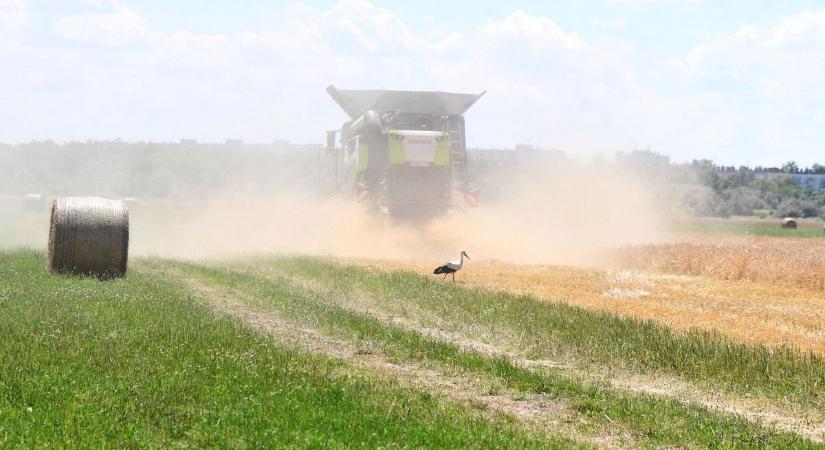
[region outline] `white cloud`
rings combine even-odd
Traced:
[[[110,47],[134,47],[127,51],[121,50],[117,53],[122,61],[132,64],[154,64],[164,63],[194,66],[206,66],[227,63],[227,56],[231,51],[231,44],[226,36],[214,34],[193,33],[185,31],[166,33],[154,31],[146,19],[118,2],[112,2],[110,11],[106,12],[82,14],[58,19],[54,25],[55,31],[64,38],[71,41],[80,41]]]
[[[15,41],[20,38],[20,34],[28,16],[27,5],[23,0],[0,0],[0,48],[4,43],[8,43],[13,40]]]
[[[343,0],[325,11],[293,6],[279,27],[231,34],[198,34],[185,31],[159,32],[141,15],[117,2],[101,6],[104,10],[57,19],[53,29],[64,39],[60,62],[43,49],[32,53],[50,61],[31,64],[34,76],[17,80],[22,85],[35,81],[61,93],[47,102],[54,107],[44,114],[71,119],[50,121],[56,128],[41,127],[47,133],[65,126],[77,140],[103,135],[137,139],[172,139],[184,135],[217,138],[230,135],[254,139],[282,136],[303,140],[321,140],[321,132],[345,119],[323,91],[328,83],[354,88],[431,89],[490,93],[470,112],[471,143],[508,146],[525,140],[577,151],[609,151],[631,145],[632,129],[640,117],[660,108],[654,95],[643,88],[613,48],[591,43],[546,17],[534,16],[519,10],[464,35],[450,30],[431,35],[413,28],[389,10],[363,0]],[[35,88],[21,85],[21,92]]]
[[[102,13],[92,13],[60,18],[55,24],[55,30],[65,38],[78,40],[97,41],[103,44],[116,46],[125,45],[151,38],[153,34],[147,21],[142,17],[128,8],[117,5],[115,11]]]
[[[769,25],[743,25],[732,33],[713,36],[695,47],[683,58],[674,63],[674,67],[681,73],[689,77],[686,82],[688,92],[697,93],[681,107],[691,112],[697,121],[714,122],[720,130],[711,141],[720,148],[746,148],[754,159],[765,161],[774,158],[777,152],[784,152],[785,156],[802,160],[811,159],[810,153],[825,139],[825,131],[814,119],[814,112],[825,100],[825,10],[803,12]],[[712,105],[703,104],[695,100],[712,94],[716,100]]]
[[[749,25],[742,26],[734,33],[717,36],[693,48],[683,62],[685,69],[695,76],[706,77],[726,77],[745,80],[754,79],[762,80],[768,77],[778,77],[788,82],[795,80],[820,82],[825,68],[825,10],[804,12],[784,19],[772,26]]]
[[[516,11],[505,18],[483,25],[474,42],[473,52],[477,57],[455,64],[449,74],[456,81],[455,88],[460,89],[462,83],[490,90],[487,107],[478,112],[482,122],[497,124],[482,136],[482,142],[493,142],[500,145],[522,141],[539,142],[547,146],[565,148],[576,154],[591,154],[595,152],[609,152],[632,145],[629,135],[640,114],[658,108],[657,101],[651,93],[642,88],[614,48],[604,47],[587,41],[578,34],[565,30],[549,18],[530,15],[522,11]],[[505,141],[495,139],[496,132],[507,137]]]
[[[481,31],[488,37],[497,42],[517,40],[520,44],[527,44],[535,52],[558,49],[567,50],[585,50],[589,47],[577,34],[563,31],[555,22],[548,18],[532,16],[521,10],[517,10],[504,19],[482,26]]]
[[[699,44],[670,67],[627,49],[625,43],[589,40],[550,19],[519,10],[461,33],[451,30],[423,31],[386,9],[364,0],[342,0],[330,8],[319,10],[297,4],[282,9],[282,20],[274,27],[227,34],[160,31],[151,22],[119,2],[104,2],[90,13],[64,16],[53,23],[60,40],[47,46],[30,45],[10,59],[9,70],[0,72],[0,82],[10,88],[0,95],[0,122],[14,125],[0,129],[0,141],[37,138],[78,139],[119,136],[128,139],[176,139],[184,135],[216,140],[232,135],[250,140],[284,137],[302,141],[320,141],[324,130],[342,123],[344,117],[323,91],[330,82],[340,87],[441,90],[490,93],[468,113],[469,140],[475,145],[511,145],[527,141],[584,155],[645,146],[680,157],[712,157],[722,160],[747,151],[750,161],[770,162],[775,148],[813,149],[824,140],[821,123],[825,66],[823,12],[805,12],[770,25],[744,26],[732,33],[714,36]],[[0,0],[0,5],[15,4],[15,11],[27,11],[21,1]]]
[[[26,9],[26,2],[23,0],[0,0],[0,10],[21,10]]]
[[[364,0],[343,0],[338,3],[329,11],[325,15],[325,19],[330,23],[326,24],[330,29],[335,28],[349,32],[366,50],[373,51],[399,48],[412,51],[438,53],[449,49],[461,39],[457,33],[451,33],[439,41],[431,42],[424,37],[415,33],[397,16],[389,10],[374,6],[371,2]]]
[[[604,3],[608,4],[619,5],[639,6],[650,5],[666,4],[677,5],[700,5],[704,3],[704,0],[604,0]]]

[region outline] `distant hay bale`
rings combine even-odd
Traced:
[[[53,272],[95,275],[105,278],[110,278],[125,275],[127,266],[129,234],[128,210],[122,201],[118,201],[92,197],[69,197],[55,200],[52,205],[48,252],[48,268]]]
[[[796,229],[797,227],[797,223],[795,219],[793,218],[787,217],[782,220],[781,224],[781,228],[786,229]]]

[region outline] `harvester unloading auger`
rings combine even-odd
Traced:
[[[483,94],[466,94],[420,91],[372,90],[340,90],[330,85],[326,90],[350,118],[339,130],[328,131],[326,150],[329,177],[337,190],[351,190],[358,200],[367,203],[377,210],[398,218],[426,218],[442,215],[463,204],[474,206],[477,202],[477,193],[468,180],[464,114]]]

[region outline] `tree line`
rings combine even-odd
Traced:
[[[672,208],[692,215],[726,217],[735,215],[750,216],[800,217],[804,218],[825,217],[825,190],[819,177],[812,177],[814,184],[806,185],[799,180],[806,180],[805,175],[825,175],[825,167],[816,163],[809,167],[800,167],[792,160],[777,168],[752,167],[742,166],[737,168],[718,166],[709,160],[695,160],[689,163],[673,164],[661,169],[660,173],[652,175],[660,181],[660,188],[670,199],[669,203]]]

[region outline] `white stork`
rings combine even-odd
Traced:
[[[448,262],[443,265],[438,267],[434,270],[433,274],[444,274],[443,280],[446,280],[447,275],[452,275],[453,282],[455,282],[455,273],[460,270],[463,266],[465,256],[469,261],[470,259],[466,252],[462,250],[460,254],[460,260],[456,261],[452,261]]]

